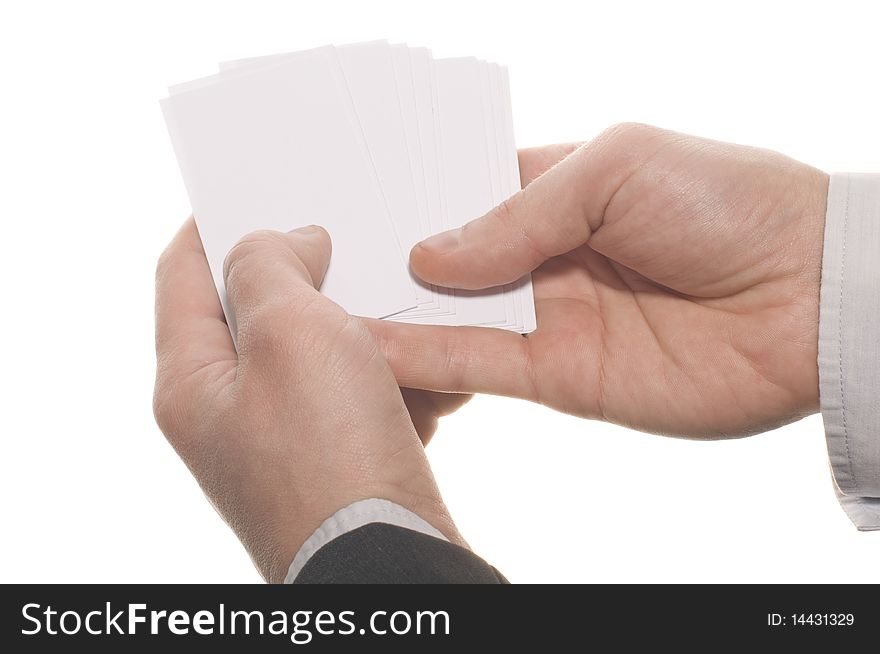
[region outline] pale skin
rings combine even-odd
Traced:
[[[747,436],[792,421],[818,410],[817,334],[819,286],[828,175],[777,153],[702,139],[641,125],[619,125],[589,143],[520,151],[523,192],[461,230],[418,244],[411,254],[412,269],[427,282],[471,290],[506,283],[532,271],[538,328],[526,338],[500,330],[409,325],[371,320],[370,325],[401,385],[434,390],[508,395],[532,400],[574,415],[601,419],[645,431],[696,438]]]
[[[817,342],[819,289],[827,178],[822,172],[772,152],[704,140],[640,125],[620,125],[587,144],[549,146],[519,152],[524,191],[460,231],[423,242],[410,253],[413,270],[428,282],[464,289],[491,287],[533,273],[538,329],[527,337],[495,329],[422,326],[353,318],[316,291],[330,257],[330,238],[318,227],[288,233],[260,232],[247,237],[229,253],[225,274],[229,298],[238,319],[238,352],[233,346],[193,221],[188,220],[161,258],[157,274],[157,378],[154,405],[158,423],[222,517],[231,525],[267,581],[281,581],[296,550],[323,520],[348,503],[371,496],[392,500],[414,511],[455,542],[464,545],[441,498],[423,450],[441,416],[454,411],[476,391],[525,398],[573,414],[664,434],[700,438],[743,436],[775,427],[818,410]]]
[[[441,499],[414,422],[427,440],[434,431],[437,417],[464,402],[458,395],[439,398],[408,391],[412,418],[391,371],[366,326],[315,290],[324,275],[331,252],[330,238],[321,227],[308,227],[291,233],[259,232],[247,236],[228,253],[225,270],[227,291],[238,320],[238,352],[233,345],[192,218],[186,222],[163,255],[158,266],[156,312],[157,378],[153,405],[158,424],[200,484],[210,502],[232,528],[267,581],[280,582],[299,547],[324,520],[340,508],[363,498],[384,498],[412,510],[458,544],[464,545]]]

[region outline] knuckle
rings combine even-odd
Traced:
[[[484,224],[488,225],[493,223],[499,227],[502,234],[505,234],[508,240],[515,239],[518,234],[522,230],[519,204],[522,200],[523,190],[519,193],[504,200],[490,210],[486,217]],[[470,223],[464,227],[466,231],[470,225],[478,226],[474,223]],[[484,221],[475,221],[478,223]]]
[[[451,383],[451,390],[458,390],[462,389],[466,386],[471,368],[471,351],[469,347],[459,339],[451,336],[447,341],[445,351],[446,355],[443,363],[446,375]]]
[[[517,213],[513,198],[517,196],[512,196],[511,198],[507,198],[493,208],[490,213],[496,221],[505,227],[511,226],[516,220]]]
[[[224,277],[228,293],[231,298],[251,296],[260,285],[260,263],[265,261],[266,249],[271,246],[272,237],[270,232],[255,232],[238,241],[229,251],[224,261]]]
[[[613,125],[602,132],[600,138],[612,141],[625,141],[636,140],[660,131],[659,129],[643,123],[635,122],[622,122]]]
[[[227,253],[224,263],[224,269],[227,279],[235,277],[238,272],[257,263],[268,250],[284,246],[283,237],[280,233],[269,230],[259,230],[246,235],[235,244]]]
[[[266,302],[254,308],[239,320],[239,346],[242,355],[251,358],[266,355],[278,357],[286,346],[286,341],[294,327],[290,307],[278,302]]]
[[[298,359],[299,349],[313,347],[327,337],[334,325],[340,323],[340,316],[348,318],[344,312],[313,289],[303,289],[302,293],[295,293],[276,300],[264,302],[252,309],[239,323],[239,343],[240,353],[247,358],[262,360]]]
[[[624,122],[613,125],[602,132],[595,142],[601,149],[609,153],[614,153],[618,156],[638,156],[648,148],[650,143],[661,136],[671,134],[665,130],[644,123],[632,122]],[[583,146],[579,151],[585,157],[589,157],[591,147]]]
[[[238,244],[247,245],[258,248],[269,246],[284,245],[284,235],[276,231],[265,229],[251,232],[240,239]]]
[[[347,314],[341,315],[340,323],[341,327],[337,337],[341,343],[353,346],[360,351],[367,352],[372,356],[380,353],[378,343],[368,328],[357,318]]]
[[[152,406],[154,418],[160,429],[170,441],[174,441],[183,421],[183,417],[180,402],[172,388],[162,383],[161,379],[157,379],[153,397],[153,402]]]
[[[530,252],[531,258],[538,262],[545,260],[548,256],[545,252],[545,248],[541,245],[542,230],[546,231],[548,225],[541,223],[541,229],[535,229],[536,223],[531,219],[530,200],[531,190],[527,187],[515,195],[503,201],[492,210],[493,217],[508,236],[509,241],[506,245],[525,246]]]

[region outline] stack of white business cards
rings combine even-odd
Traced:
[[[223,284],[223,261],[230,248],[244,235],[259,228],[286,231],[308,224],[321,224],[332,236],[333,254],[321,291],[352,314],[412,323],[489,326],[527,333],[536,327],[530,277],[492,290],[465,292],[427,285],[409,272],[408,253],[415,244],[429,235],[464,225],[519,190],[520,184],[506,68],[474,58],[434,59],[428,49],[372,42],[273,55],[222,63],[216,75],[174,86],[161,104],[217,289],[232,332],[236,331]]]

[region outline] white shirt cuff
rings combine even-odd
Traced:
[[[836,174],[831,177],[828,194],[820,299],[819,352],[820,402],[832,472],[842,507],[860,530],[880,529],[880,175]]]
[[[388,500],[372,498],[355,502],[339,510],[323,522],[298,551],[289,567],[284,583],[288,584],[292,583],[309,560],[316,552],[336,538],[371,523],[384,523],[412,530],[444,540],[448,540],[442,533],[417,515],[401,506]]]
[[[843,509],[851,520],[860,531],[876,531],[880,530],[880,498],[859,497],[850,495],[843,494],[839,489],[835,487],[837,497]]]

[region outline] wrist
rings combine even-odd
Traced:
[[[822,267],[829,175],[815,168],[808,168],[807,181],[803,190],[804,205],[802,214],[803,218],[800,251],[802,259],[802,272],[798,281],[802,306],[806,314],[805,322],[807,333],[805,337],[804,364],[810,372],[805,378],[801,394],[801,400],[805,415],[819,411],[818,349],[819,345],[820,296],[822,277]]]

